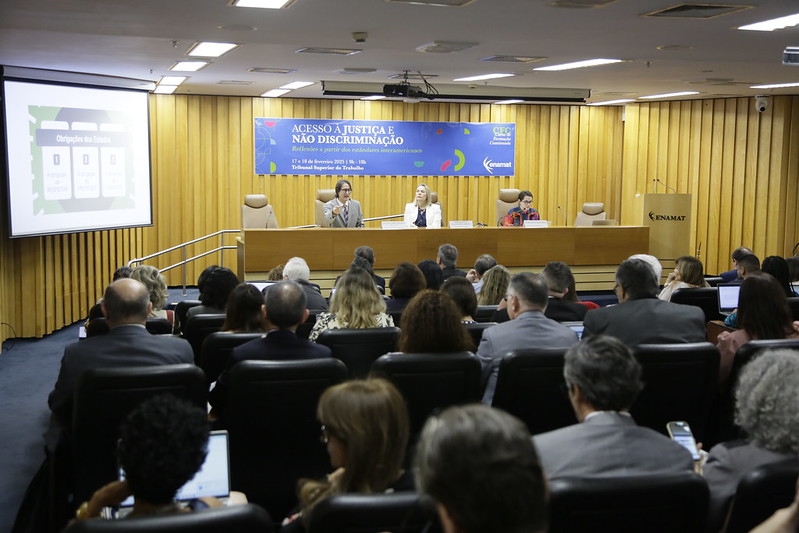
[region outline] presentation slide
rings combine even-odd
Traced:
[[[148,98],[147,91],[96,88],[3,79],[8,189],[11,237],[21,237],[152,225]]]

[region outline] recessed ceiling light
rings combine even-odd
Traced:
[[[263,97],[277,97],[282,96],[290,92],[290,90],[286,89],[273,89],[268,91],[267,91],[260,96]]]
[[[210,63],[203,61],[179,61],[169,68],[169,70],[174,71],[183,71],[194,72],[200,70]]]
[[[799,25],[799,13],[795,14],[768,20],[755,23],[738,27],[739,30],[760,31],[773,31]]]
[[[597,66],[621,62],[624,60],[616,59],[612,59],[596,58],[598,59],[593,59],[574,62],[556,65],[535,68],[532,70],[541,71],[557,71]]]
[[[158,83],[160,85],[170,85],[177,86],[183,83],[188,77],[182,76],[162,76]]]
[[[479,60],[482,61],[504,62],[517,63],[528,63],[537,62],[542,60],[547,59],[547,57],[525,56],[499,55],[494,55]]]
[[[361,49],[332,48],[314,47],[306,47],[295,50],[295,53],[313,53],[318,54],[341,55],[353,55],[361,52]]]
[[[382,99],[387,98],[383,95],[370,95],[372,96],[367,96],[360,99],[369,101]]]
[[[694,47],[691,45],[662,45],[656,47],[657,50],[666,51],[681,51],[692,50]]]
[[[245,86],[254,84],[254,81],[246,80],[233,80],[227,79],[229,80],[220,80],[216,83],[222,85],[232,85]]]
[[[314,82],[296,81],[280,86],[280,89],[294,90],[309,86],[314,84]]]
[[[209,57],[218,57],[238,47],[240,45],[233,43],[207,42],[198,42],[191,47],[187,53],[188,56]]]
[[[338,71],[341,74],[349,75],[360,74],[365,74],[377,72],[377,68],[363,67],[345,67]]]
[[[171,94],[178,88],[177,86],[163,85],[164,86],[160,85],[153,90],[154,94]]]
[[[223,25],[217,26],[219,29],[227,31],[248,32],[257,30],[257,27],[249,25],[244,25],[233,24],[229,25]]]
[[[695,95],[701,93],[694,91],[682,91],[684,92],[679,92],[659,94],[654,95],[642,96],[638,99],[654,99],[675,97],[684,96]]]
[[[292,0],[233,0],[230,5],[238,7],[262,8],[267,9],[279,9],[288,6]]]
[[[612,100],[606,101],[589,103],[586,105],[591,106],[614,105],[625,103],[634,102],[634,99],[618,99],[616,100]]]
[[[525,100],[515,99],[508,99],[510,100],[505,100],[494,102],[494,104],[499,105],[516,104],[525,102],[523,101]]]
[[[494,79],[504,78],[509,77],[513,77],[515,74],[505,73],[493,73],[491,74],[487,74],[453,79],[453,81],[480,81]]]
[[[265,67],[252,67],[248,68],[248,72],[252,72],[272,74],[288,74],[296,71],[296,69],[275,68]]]
[[[404,3],[422,5],[427,5],[447,7],[460,7],[464,6],[473,2],[475,0],[388,0],[386,1],[397,3]]]
[[[777,84],[755,85],[749,88],[756,89],[775,89],[780,88],[799,87],[799,81],[794,83],[783,83]]]

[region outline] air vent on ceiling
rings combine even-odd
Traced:
[[[476,0],[385,0],[392,3],[400,3],[424,5],[429,5],[447,7],[461,7],[471,3]]]
[[[274,68],[266,67],[252,67],[248,69],[248,72],[264,73],[269,74],[288,74],[293,72],[297,69]]]
[[[297,53],[310,53],[317,54],[340,55],[351,55],[359,53],[363,50],[359,49],[332,48],[314,47],[307,47],[305,48],[301,48],[295,51]]]
[[[732,86],[749,87],[756,84],[756,82],[752,82],[736,81],[731,78],[704,78],[706,79],[688,80],[682,82],[688,84],[701,85],[724,86]]]
[[[247,85],[251,85],[255,82],[251,81],[241,80],[221,80],[217,82],[217,83],[221,85],[239,85],[243,86]]]
[[[643,14],[642,16],[649,17],[665,17],[676,18],[699,19],[708,19],[736,13],[750,8],[754,6],[741,5],[688,3],[683,3],[671,7]]]
[[[343,68],[337,72],[347,75],[364,74],[373,73],[378,70],[375,68],[369,68],[363,67],[365,68],[353,67]]]
[[[555,7],[580,8],[593,8],[604,7],[616,1],[617,0],[550,0],[547,5]]]
[[[418,46],[415,50],[419,52],[432,53],[450,53],[462,51],[477,46],[478,43],[472,42],[440,41],[435,41]]]
[[[388,76],[388,79],[400,79],[417,80],[421,80],[433,78],[437,78],[439,76],[435,74],[421,74],[408,71],[408,72],[399,73]]]
[[[546,57],[521,56],[503,55],[496,55],[481,59],[480,61],[509,62],[507,63],[531,63],[547,59]]]

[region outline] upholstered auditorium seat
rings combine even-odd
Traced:
[[[441,531],[437,516],[433,509],[422,504],[419,495],[414,492],[399,492],[388,494],[345,494],[335,495],[318,502],[309,518],[308,533],[376,533],[388,531],[407,533],[433,533]]]
[[[320,478],[332,470],[325,446],[320,443],[320,426],[316,416],[317,402],[326,388],[347,379],[347,369],[341,361],[332,358],[296,361],[243,361],[232,368],[229,375],[229,398],[225,413],[225,422],[230,435],[232,489],[246,493],[249,501],[262,506],[274,517],[285,517],[296,504],[296,481],[301,478]]]
[[[168,320],[164,318],[156,318],[152,317],[147,319],[145,325],[146,329],[152,334],[172,334],[172,326]],[[91,337],[108,333],[109,329],[108,325],[104,317],[97,317],[90,321],[86,328],[86,336]]]
[[[200,362],[200,366],[205,373],[209,383],[215,381],[227,366],[232,351],[235,347],[255,339],[261,338],[264,332],[242,333],[221,332],[217,331],[212,333],[205,338],[202,344]]]
[[[187,340],[190,344],[194,353],[196,363],[200,366],[202,344],[205,338],[209,335],[220,330],[225,320],[225,314],[199,314],[189,318],[186,322],[183,328],[183,338]]]
[[[267,196],[262,194],[250,194],[245,196],[244,203],[242,206],[242,228],[280,228],[274,210],[273,206],[269,204]]]
[[[317,313],[310,313],[308,317],[304,323],[299,324],[295,332],[298,338],[305,339],[307,340],[314,326],[316,321]]]
[[[202,304],[200,300],[184,300],[175,304],[174,312],[175,322],[175,333],[179,333],[183,331],[182,327],[186,324],[188,310],[192,307],[194,307]]]
[[[473,316],[474,320],[481,323],[491,322],[493,316],[497,309],[497,305],[478,305],[475,313]]]
[[[478,347],[482,338],[482,334],[485,329],[498,324],[495,322],[478,322],[470,324],[465,324],[466,328],[473,340],[475,345],[475,350]]]
[[[340,329],[333,329],[322,332],[317,339],[317,343],[330,347],[334,357],[340,360],[346,365],[351,378],[366,376],[370,371],[373,363],[382,355],[396,350],[400,332],[398,326],[388,328]]]
[[[566,391],[563,372],[565,348],[553,349],[528,349],[511,351],[503,357],[500,363],[492,406],[502,409],[523,421],[533,435],[578,423]]]
[[[582,203],[581,210],[577,215],[574,222],[574,226],[593,226],[595,221],[603,221],[607,219],[607,214],[604,209],[604,203],[600,202],[590,203]]]
[[[504,219],[507,215],[510,209],[519,206],[519,197],[520,189],[500,189],[498,197],[495,204],[495,217],[497,226],[501,226]]]
[[[80,377],[75,393],[71,434],[72,457],[75,485],[75,502],[87,501],[94,491],[117,478],[116,448],[120,424],[129,413],[144,400],[155,395],[169,393],[184,399],[205,410],[208,389],[204,372],[190,363],[147,367],[115,368],[104,368],[92,370]]]
[[[799,462],[792,460],[763,465],[749,472],[739,483],[728,517],[725,533],[746,533],[765,520],[776,510],[790,505],[796,495],[796,483],[799,476]]]
[[[705,315],[705,321],[718,320],[723,320],[724,317],[719,313],[718,302],[718,289],[715,287],[702,287],[700,288],[688,288],[676,290],[672,295],[670,301],[677,304],[692,305],[701,308]]]

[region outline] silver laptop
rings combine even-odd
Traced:
[[[739,293],[741,285],[739,284],[717,284],[718,298],[718,306],[720,314],[725,315],[731,314],[738,306]]]

